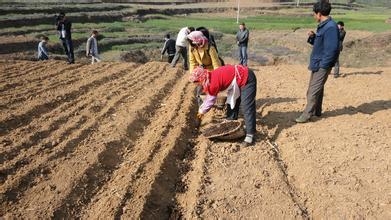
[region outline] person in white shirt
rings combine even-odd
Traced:
[[[94,30],[93,30],[90,37],[88,38],[86,46],[86,57],[91,56],[91,64],[93,64],[96,62],[101,62],[101,60],[99,56],[97,39],[96,39],[98,35],[98,31]]]
[[[183,68],[186,70],[188,70],[188,62],[187,47],[188,43],[187,36],[188,34],[195,30],[195,28],[193,27],[183,27],[179,32],[177,36],[176,43],[176,52],[171,64],[172,67],[175,67],[179,59],[180,54],[181,55],[183,59]]]
[[[38,60],[48,60],[49,58],[48,51],[46,45],[49,39],[47,36],[43,36],[41,39],[41,41],[38,45]]]

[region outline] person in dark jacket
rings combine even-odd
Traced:
[[[71,34],[72,23],[66,17],[64,12],[62,12],[58,15],[57,20],[57,29],[59,36],[59,37],[62,42],[64,50],[68,58],[68,63],[73,65],[74,61],[74,57],[73,44]]]
[[[296,118],[296,123],[303,123],[308,122],[313,115],[320,117],[322,110],[322,105],[324,90],[324,86],[328,76],[336,62],[339,55],[339,33],[337,25],[329,15],[331,10],[331,4],[326,1],[319,1],[313,5],[314,19],[319,23],[316,32],[310,32],[308,42],[314,45],[313,47],[310,59],[309,69],[311,73],[307,94],[307,104],[303,112],[300,117]]]
[[[340,21],[338,22],[337,23],[339,31],[339,51],[342,52],[343,48],[343,43],[346,33],[346,32],[344,28],[344,22]],[[340,66],[339,63],[339,56],[336,63],[335,62],[334,73],[334,78],[338,78],[340,74],[339,71]]]
[[[167,52],[168,56],[168,63],[171,63],[175,55],[176,51],[175,45],[176,41],[172,39],[170,39],[170,34],[166,34],[165,38],[165,42],[161,52],[161,59],[163,59],[163,55]]]
[[[244,66],[247,66],[247,62],[248,58],[247,53],[247,49],[249,38],[249,30],[246,28],[245,23],[242,22],[239,26],[239,29],[236,35],[237,44],[239,48],[239,52],[240,64]]]

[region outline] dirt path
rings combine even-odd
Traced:
[[[94,65],[67,65],[60,61],[39,62],[17,61],[0,61],[0,165],[0,216],[12,218],[177,218],[181,216],[187,218],[323,218],[391,218],[390,149],[391,132],[391,95],[389,91],[391,68],[369,68],[365,69],[343,68],[344,77],[336,79],[330,77],[327,83],[324,104],[324,116],[306,124],[296,124],[292,121],[304,107],[308,75],[305,65],[258,66],[254,67],[258,80],[257,110],[258,140],[255,147],[245,148],[235,142],[212,142],[201,136],[194,120],[196,109],[193,90],[194,86],[188,83],[188,77],[181,69],[171,68],[166,63],[151,62],[144,65],[105,62]],[[200,131],[217,115],[211,113],[201,126]]]

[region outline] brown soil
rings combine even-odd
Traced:
[[[195,118],[196,110],[193,85],[188,82],[187,74],[180,69],[169,67],[166,63],[152,62],[144,64],[103,62],[95,65],[78,64],[66,65],[64,61],[33,62],[27,61],[0,61],[1,114],[0,119],[0,183],[0,216],[7,218],[123,218],[127,219],[152,218],[280,218],[373,218],[386,219],[391,217],[390,132],[391,94],[389,90],[391,71],[390,67],[354,68],[342,68],[343,77],[336,79],[330,77],[326,85],[323,116],[307,124],[297,124],[292,121],[304,107],[308,75],[305,65],[253,66],[258,80],[257,106],[258,140],[254,147],[244,147],[236,141],[209,141],[200,133],[220,116],[217,109],[209,113],[198,129]]]

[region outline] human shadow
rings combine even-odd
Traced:
[[[275,130],[274,134],[268,137],[274,141],[278,138],[282,131],[291,127],[297,124],[294,120],[296,118],[300,115],[301,111],[278,112],[274,111],[269,111],[266,115],[262,117],[259,123],[268,127],[268,130]],[[343,107],[344,108],[324,112],[321,118],[316,118],[311,121],[315,122],[322,119],[325,119],[342,115],[352,115],[360,113],[372,115],[370,114],[383,110],[391,109],[391,100],[377,100],[369,103],[364,103],[356,107],[351,106]]]
[[[362,71],[364,72],[358,72],[346,73],[341,76],[343,77],[347,77],[357,75],[380,75],[384,72],[382,71],[371,72],[367,71]]]
[[[275,98],[263,98],[256,100],[256,106],[258,114],[262,114],[265,108],[274,104],[282,103],[287,102],[292,102],[297,101],[297,98],[283,97],[279,97]]]

